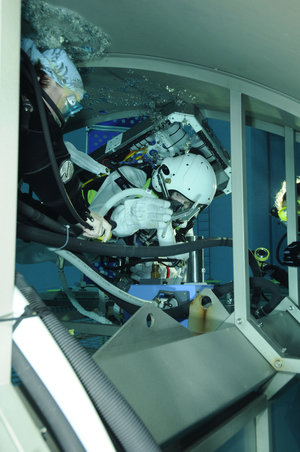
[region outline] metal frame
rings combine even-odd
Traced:
[[[236,307],[235,324],[253,345],[276,370],[288,372],[288,376],[300,372],[300,360],[282,357],[261,334],[258,327],[250,319],[249,275],[247,257],[248,244],[245,163],[245,115],[243,107],[243,99],[245,95],[259,99],[294,115],[300,118],[300,103],[296,100],[255,83],[197,66],[144,57],[125,56],[108,56],[93,65],[105,67],[128,67],[132,69],[154,70],[158,72],[167,72],[187,78],[192,78],[228,88],[230,93],[231,146],[233,175],[232,184],[233,214],[233,252]],[[2,273],[0,317],[11,316],[12,308],[14,277],[14,262],[16,211],[11,207],[15,205],[17,181],[17,170],[18,104],[19,100],[18,81],[20,29],[19,25],[21,4],[20,0],[0,0],[0,37],[1,117],[1,133],[3,149],[1,156],[2,167],[5,168],[3,185],[7,187],[6,196],[3,200],[3,211],[10,214],[2,217],[2,228],[1,243],[2,255],[6,257],[2,262]],[[295,185],[295,133],[292,128],[284,127],[286,154],[287,189],[289,194],[288,207],[289,224],[288,229],[288,240],[293,242],[297,237],[296,213],[294,207],[296,198]],[[21,403],[17,398],[10,383],[11,361],[11,323],[0,323],[0,338],[1,342],[0,355],[1,364],[0,373],[0,391],[10,396],[9,404],[12,408],[14,402],[14,412],[21,412]],[[289,268],[290,293],[288,299],[299,305],[298,270]],[[257,423],[257,434],[259,439],[262,424],[264,433],[269,420],[267,411],[262,411]],[[5,412],[8,404],[1,402],[1,422],[11,421],[9,413]],[[34,427],[29,423],[25,435],[30,435],[31,446],[34,444]],[[265,450],[263,445],[258,441],[258,450]],[[24,412],[23,424],[25,425],[26,412]],[[22,440],[23,431],[17,442]],[[12,427],[19,431],[19,425]],[[283,385],[287,382],[288,378],[283,380]],[[18,438],[16,433],[13,439]]]
[[[232,169],[232,206],[233,240],[234,283],[235,297],[235,324],[277,371],[300,373],[300,359],[286,358],[275,350],[270,340],[263,336],[259,329],[259,325],[250,318],[250,293],[249,289],[248,248],[247,204],[246,169],[245,124],[245,115],[243,103],[243,92],[231,90],[230,94],[231,108],[231,147]],[[295,171],[295,146],[294,133],[290,128],[286,128],[285,146],[286,158],[287,190],[289,190],[288,213],[290,219],[288,227],[288,240],[297,240],[297,217],[295,208],[296,202]],[[290,298],[298,304],[298,289],[297,270],[289,268]]]
[[[2,182],[7,191],[2,200],[2,218],[1,222],[2,232],[0,239],[2,256],[1,277],[1,291],[0,318],[12,317],[12,306],[14,287],[16,216],[17,182],[18,141],[19,91],[20,18],[21,4],[20,0],[0,0],[0,88],[1,92],[0,119],[2,150],[0,155],[1,167],[6,170],[2,172]],[[28,412],[16,390],[11,383],[12,322],[0,322],[0,402],[0,426],[1,448],[5,450],[23,450],[35,449],[47,452],[49,448],[42,437],[42,433],[36,425]]]
[[[15,239],[16,227],[16,210],[12,207],[16,205],[17,190],[18,148],[19,83],[20,13],[20,0],[0,0],[0,78],[1,100],[0,110],[1,138],[2,148],[0,156],[2,168],[6,170],[2,172],[2,180],[3,186],[7,187],[6,193],[1,202],[3,215],[2,216],[1,252],[3,257],[1,271],[1,291],[0,316],[9,316],[12,311],[12,299],[14,280]],[[10,383],[11,343],[11,322],[0,323],[0,360],[1,364],[0,373],[0,386]]]

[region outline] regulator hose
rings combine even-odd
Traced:
[[[127,452],[159,452],[160,449],[154,440],[151,434],[146,427],[127,402],[98,366],[92,358],[75,338],[69,334],[65,328],[48,309],[43,315],[41,319],[67,358],[85,389],[101,418],[123,448]],[[17,275],[16,284],[20,291],[28,301],[33,310],[38,312],[43,308],[45,311],[46,306],[32,287],[28,286],[21,275]]]

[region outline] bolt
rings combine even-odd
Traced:
[[[286,353],[287,349],[286,347],[283,347],[281,350],[282,353]]]
[[[243,320],[240,318],[239,317],[236,321],[236,322],[238,325],[242,324]]]
[[[260,322],[258,325],[258,327],[262,328],[263,326],[263,322]]]
[[[283,365],[281,360],[280,359],[276,359],[274,363],[275,368],[279,369],[283,367],[281,366]]]
[[[294,306],[292,305],[291,304],[288,308],[288,310],[292,311],[293,309],[294,311]]]
[[[44,426],[43,425],[40,429],[40,433],[44,438],[47,433],[47,428]]]

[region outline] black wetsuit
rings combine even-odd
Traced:
[[[24,182],[28,183],[30,188],[38,197],[42,204],[42,210],[52,217],[56,218],[62,217],[67,223],[75,223],[77,222],[72,215],[61,195],[59,188],[55,179],[52,167],[49,158],[44,134],[35,94],[31,85],[21,74],[20,130],[19,149],[19,176]],[[45,103],[44,104],[53,148],[58,168],[66,161],[70,160],[70,156],[63,141],[63,127],[58,124],[51,112]],[[83,199],[80,188],[81,184],[75,170],[73,176],[64,185],[70,199],[73,205],[80,216],[85,220],[88,208]]]

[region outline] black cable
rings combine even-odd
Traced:
[[[93,228],[85,221],[81,217],[76,210],[70,198],[60,177],[59,171],[56,160],[53,148],[49,127],[46,114],[45,107],[43,99],[42,88],[38,82],[35,70],[28,57],[25,52],[22,51],[22,54],[28,65],[34,90],[35,91],[36,99],[41,121],[44,137],[49,158],[53,172],[54,177],[63,200],[68,209],[72,216],[76,221],[89,229]]]

